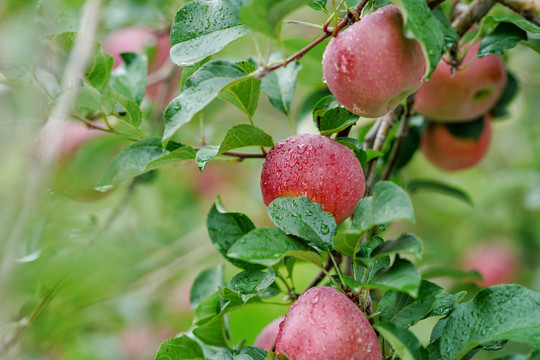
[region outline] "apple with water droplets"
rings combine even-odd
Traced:
[[[263,329],[255,339],[254,346],[261,348],[267,351],[271,351],[275,345],[277,336],[281,322],[284,320],[284,317],[279,317],[271,322],[265,327]]]
[[[382,359],[381,348],[375,332],[359,307],[343,293],[331,287],[321,286],[309,289],[299,297],[297,301],[291,306],[280,327],[276,342],[276,353],[278,359],[301,360],[378,360]]]
[[[426,62],[420,43],[416,40],[406,38],[403,34],[403,19],[399,8],[393,5],[388,5],[365,17],[340,33],[330,41],[323,55],[323,75],[329,89],[337,100],[349,110],[357,115],[370,118],[380,117],[393,109],[405,98],[420,88],[426,69]]]
[[[352,152],[345,146],[336,141],[324,136],[303,134],[292,136],[279,142],[269,152],[264,163],[261,178],[261,188],[264,202],[267,206],[275,199],[281,197],[294,197],[305,196],[313,202],[319,203],[324,211],[331,213],[339,224],[352,215],[359,200],[365,195],[365,178],[360,162]]]
[[[480,135],[477,139],[471,138],[460,138],[451,133],[448,126],[464,126],[460,124],[429,123],[427,128],[422,137],[421,144],[421,151],[428,159],[432,163],[442,170],[451,171],[455,171],[469,168],[478,164],[484,157],[487,151],[489,145],[491,134],[491,117],[487,113],[483,118],[483,126]]]
[[[480,44],[474,44],[461,63],[466,67],[452,75],[450,65],[442,59],[429,80],[416,92],[414,107],[417,112],[433,121],[442,122],[461,122],[473,119],[486,113],[494,106],[504,89],[506,82],[507,76],[502,59],[496,55],[490,55],[480,58],[475,58]]]

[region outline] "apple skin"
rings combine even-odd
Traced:
[[[303,134],[292,136],[276,144],[274,148],[270,150],[263,165],[261,180],[261,188],[264,202],[267,206],[275,199],[281,197],[293,197],[304,196],[320,204],[323,210],[332,214],[338,224],[342,222],[354,212],[357,203],[365,194],[365,179],[360,163],[353,153],[345,146],[325,136]]]
[[[403,34],[403,20],[399,9],[393,5],[388,5],[367,16],[340,33],[330,41],[323,55],[323,75],[329,89],[337,100],[349,110],[357,115],[369,118],[380,117],[393,109],[405,98],[420,88],[426,69],[425,57],[418,41],[406,38]]]
[[[279,317],[267,325],[259,334],[255,340],[254,346],[261,348],[268,352],[272,350],[276,342],[277,334],[278,334],[281,322],[284,320],[284,317]]]
[[[429,81],[425,82],[415,95],[414,107],[417,112],[433,121],[442,122],[461,122],[476,118],[488,112],[495,104],[502,93],[506,84],[507,76],[502,59],[496,55],[489,55],[482,58],[476,58],[466,69],[457,71],[452,77],[450,70],[450,65],[441,60]],[[478,51],[479,44],[474,44],[464,59],[463,64],[468,64]]]
[[[455,171],[469,168],[478,164],[484,157],[487,151],[489,145],[491,134],[491,118],[489,114],[486,114],[483,119],[484,127],[478,140],[458,138],[451,133],[444,124],[438,123],[429,123],[427,128],[421,139],[421,151],[427,157],[429,161],[442,170],[451,171]]]
[[[478,271],[482,275],[483,280],[477,283],[483,287],[508,283],[512,280],[517,270],[517,260],[513,251],[503,244],[497,243],[484,243],[472,249],[467,253],[462,266],[465,270],[469,270],[473,269]]]
[[[380,345],[375,332],[359,307],[350,300],[346,295],[331,287],[322,286],[312,288],[302,294],[289,310],[280,326],[276,342],[276,353],[278,359],[301,360],[380,360],[382,357]]]

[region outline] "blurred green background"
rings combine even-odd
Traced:
[[[70,185],[86,185],[98,178],[116,151],[130,143],[116,137],[104,136],[79,150],[71,160],[72,168],[60,174],[58,191],[52,186],[43,200],[26,197],[32,178],[31,154],[36,137],[52,105],[42,92],[27,84],[11,88],[4,84],[0,70],[0,259],[16,259],[15,266],[0,293],[0,347],[9,347],[6,359],[100,359],[152,359],[160,342],[189,328],[192,314],[189,305],[189,286],[199,270],[218,265],[222,260],[209,241],[205,226],[206,214],[219,193],[228,210],[246,213],[259,227],[270,225],[260,193],[259,179],[262,162],[256,159],[237,162],[213,161],[202,174],[192,162],[161,169],[132,188],[128,182],[103,196],[74,199],[61,191]],[[540,60],[531,49],[519,46],[506,55],[507,66],[518,79],[521,91],[510,107],[510,116],[494,124],[490,149],[482,163],[474,169],[449,174],[440,172],[418,152],[402,173],[402,179],[438,179],[464,189],[472,196],[474,207],[442,194],[423,192],[412,195],[417,221],[415,225],[400,223],[389,230],[387,238],[405,231],[415,232],[424,242],[425,254],[420,263],[421,269],[434,264],[459,269],[465,253],[478,244],[489,242],[503,243],[515,254],[518,269],[512,281],[540,291],[540,96]],[[83,1],[65,0],[32,1],[0,0],[0,62],[14,62],[29,69],[54,67],[54,57],[42,49],[43,35],[78,29]],[[138,24],[161,28],[169,26],[182,1],[112,0],[105,4],[98,39],[115,29]],[[311,118],[302,112],[302,103],[316,87],[322,88],[320,61],[322,45],[304,58],[293,108],[293,116],[298,132],[312,131]],[[251,343],[262,327],[287,309],[282,306],[253,305],[233,312],[230,316],[233,340]],[[217,100],[203,112],[205,140],[211,144],[220,142],[227,128],[247,121],[235,107]],[[262,94],[254,122],[278,141],[289,136],[287,119],[270,105]],[[287,24],[284,28],[285,46],[289,54],[317,34],[317,30]],[[255,55],[252,36],[234,42],[217,57],[239,60]],[[200,124],[193,122],[182,129],[177,140],[196,146],[200,139]],[[302,289],[316,273],[316,269],[308,264],[299,266],[295,281],[298,289]],[[321,23],[326,17],[307,8],[293,14],[291,18]],[[454,284],[448,279],[439,279],[450,290],[478,290],[473,284]],[[159,135],[161,124],[147,120],[146,133]],[[432,322],[417,325],[417,333],[424,342]],[[12,253],[4,244],[15,235],[16,246]],[[147,102],[145,115],[149,118],[155,105]],[[231,277],[237,270],[226,266],[226,276]],[[256,37],[264,50],[269,40]]]

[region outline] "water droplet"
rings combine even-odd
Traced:
[[[321,229],[320,229],[322,234],[325,235],[327,235],[329,232],[329,227],[327,225],[323,224],[322,226],[321,224]]]

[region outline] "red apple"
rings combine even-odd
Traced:
[[[284,317],[279,317],[267,325],[261,332],[257,337],[255,341],[254,346],[261,348],[267,351],[271,351],[274,347],[281,322],[284,320]]]
[[[476,58],[466,69],[457,71],[453,76],[448,64],[442,60],[432,75],[431,79],[424,84],[416,93],[414,106],[417,112],[433,121],[444,122],[458,122],[470,120],[485,114],[494,106],[505,87],[507,76],[502,59],[496,55],[489,55],[482,58]],[[469,51],[463,61],[463,65],[468,64],[478,52],[479,44],[475,44]]]
[[[511,282],[517,270],[517,258],[513,251],[509,248],[499,243],[485,243],[474,248],[466,254],[462,267],[467,270],[475,269],[482,275],[483,280],[478,284],[484,287]]]
[[[469,168],[474,166],[480,162],[486,154],[490,140],[491,132],[491,118],[489,114],[486,114],[483,119],[483,128],[482,132],[477,140],[471,138],[469,139],[459,138],[451,133],[445,124],[437,123],[429,123],[421,141],[421,150],[431,163],[443,170],[454,171]]]
[[[359,161],[349,149],[336,141],[324,136],[303,134],[290,137],[276,144],[274,148],[270,150],[264,163],[261,178],[261,188],[264,201],[267,206],[275,199],[279,197],[293,197],[304,196],[320,204],[323,210],[332,213],[337,223],[341,223],[353,213],[358,202],[365,194],[365,180],[362,168]]]
[[[420,88],[426,69],[425,57],[418,41],[406,38],[403,34],[403,19],[399,9],[393,4],[382,8],[367,16],[340,33],[330,41],[323,55],[323,75],[329,89],[338,101],[352,112],[360,116],[371,118],[379,117],[387,113],[397,106],[402,100]]]
[[[359,307],[355,304],[345,295],[334,288],[322,286],[309,289],[291,306],[280,327],[276,342],[276,353],[278,359],[301,360],[382,360],[381,348],[375,332]]]

